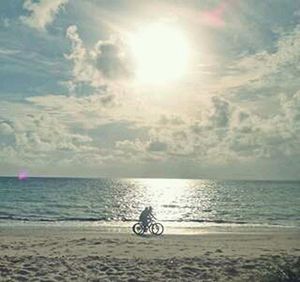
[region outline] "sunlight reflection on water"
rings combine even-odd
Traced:
[[[215,183],[211,180],[197,180],[196,184],[194,180],[178,179],[130,179],[129,181],[131,185],[135,187],[127,196],[129,202],[131,198],[139,201],[135,205],[141,210],[146,206],[153,206],[156,217],[166,220],[185,220],[186,218],[195,219],[199,219],[199,212],[203,213],[202,218],[205,218],[205,213],[212,211],[213,203],[215,196]]]

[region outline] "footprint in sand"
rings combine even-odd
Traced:
[[[30,273],[26,270],[22,269],[18,271],[17,274],[19,274],[23,276],[25,275],[29,275]]]
[[[243,268],[248,269],[254,269],[255,267],[255,265],[253,264],[245,264],[240,266]]]
[[[185,267],[181,267],[181,271],[182,270],[186,272],[186,271],[192,273],[199,273],[202,271],[198,268],[189,266],[183,266]]]
[[[15,276],[16,280],[17,281],[28,281],[28,278],[21,275],[17,275]]]
[[[239,274],[239,273],[236,269],[232,267],[229,267],[225,269],[226,273],[232,276],[235,276]]]

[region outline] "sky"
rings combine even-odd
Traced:
[[[300,0],[253,0],[249,1],[229,0],[147,1],[75,0],[9,0],[0,2],[0,175],[16,175],[21,171],[33,176],[128,177],[146,177],[296,180],[300,176]]]

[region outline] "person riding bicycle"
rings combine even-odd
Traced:
[[[139,222],[135,223],[132,227],[133,232],[137,235],[143,236],[142,235],[147,232],[151,234],[159,236],[160,234],[161,236],[164,231],[164,227],[161,223],[157,222],[156,218],[153,214],[153,208],[150,206],[144,208],[139,217]],[[155,221],[152,220],[155,219]]]
[[[143,225],[145,227],[149,226],[148,225],[152,220],[152,218],[156,219],[152,212],[153,210],[154,209],[150,206],[148,207],[147,207],[142,211],[140,215],[139,220]]]

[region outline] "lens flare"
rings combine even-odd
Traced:
[[[28,178],[28,174],[27,171],[23,170],[22,170],[18,172],[18,179],[21,181],[26,180]]]

